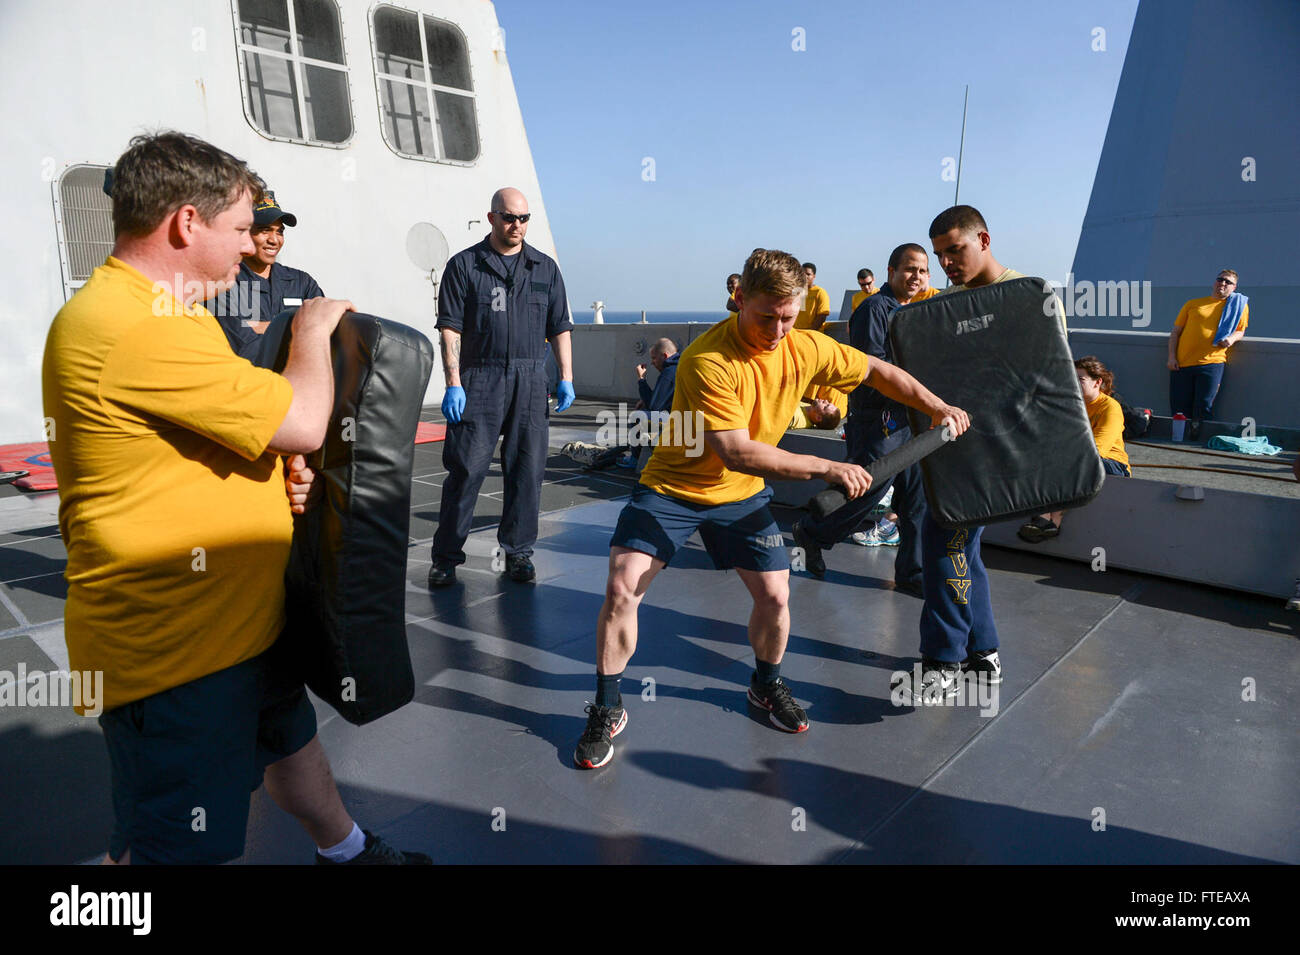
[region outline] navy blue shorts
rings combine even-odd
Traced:
[[[697,528],[707,552],[719,570],[737,568],[761,572],[788,570],[790,565],[784,538],[768,507],[772,492],[770,487],[745,500],[717,505],[698,504],[656,492],[640,484],[621,513],[610,547],[625,547],[651,555],[667,564]]]
[[[1114,459],[1102,458],[1105,473],[1107,474],[1127,477],[1131,477],[1129,466]]]
[[[264,768],[303,748],[316,735],[316,717],[299,675],[284,657],[283,640],[257,657],[166,691],[112,709],[98,717],[109,751],[115,824],[108,849],[115,861],[129,848],[131,864],[216,864],[243,855],[251,792],[261,784]]]

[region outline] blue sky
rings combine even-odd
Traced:
[[[964,84],[971,84],[960,199],[981,209],[989,223],[995,254],[1003,264],[1050,279],[1064,280],[1075,251],[1138,0],[1087,0],[1074,4],[1002,0],[982,3],[764,2],[700,4],[495,0],[511,68],[575,318],[590,319],[589,303],[599,297],[610,310],[712,309],[725,301],[724,280],[756,246],[777,247],[816,263],[835,310],[859,267],[871,267],[883,282],[888,251],[903,241],[927,242],[928,223],[952,202],[954,182],[943,180],[944,159],[958,154]],[[654,158],[654,181],[643,180],[644,158]],[[1105,51],[1094,51],[1094,29],[1104,29]],[[805,50],[794,51],[795,29],[801,27]],[[935,284],[944,278],[932,259]]]

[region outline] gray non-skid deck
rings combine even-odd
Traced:
[[[457,586],[431,594],[424,585],[441,481],[441,444],[417,446],[406,611],[418,687],[415,702],[374,724],[355,728],[319,705],[320,732],[346,800],[361,824],[444,862],[1002,862],[1192,863],[1300,861],[1295,795],[1300,789],[1300,657],[1296,615],[1275,601],[986,546],[1006,674],[993,717],[976,705],[913,710],[890,704],[889,675],[915,662],[920,601],[889,590],[893,550],[842,545],[829,552],[827,580],[792,576],[792,638],[782,670],[813,722],[810,732],[793,738],[770,727],[744,700],[753,658],[745,638],[749,599],[735,574],[715,571],[696,542],[656,580],[642,608],[640,646],[623,683],[630,717],[611,766],[589,773],[572,768],[571,755],[593,689],[595,620],[602,599],[609,536],[631,482],[627,472],[586,473],[557,454],[550,458],[534,585],[515,585],[490,570],[502,481],[494,464]],[[103,850],[111,822],[106,756],[97,725],[63,709],[0,709],[0,862],[80,862]],[[19,497],[11,488],[0,503],[0,670],[65,667],[62,638],[63,560],[51,495]],[[311,842],[260,790],[253,798],[246,862],[310,862]],[[595,405],[584,404],[552,424],[552,447],[592,431]],[[787,530],[794,511],[777,512]]]

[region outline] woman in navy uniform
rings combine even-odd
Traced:
[[[325,296],[322,290],[309,273],[282,265],[277,260],[285,242],[285,227],[297,226],[297,217],[278,206],[273,193],[268,191],[256,206],[250,234],[255,247],[254,254],[243,259],[235,285],[204,305],[218,320],[234,352],[256,364],[263,333],[270,321],[285,308],[299,305],[307,299]]]

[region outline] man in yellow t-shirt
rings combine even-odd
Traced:
[[[135,138],[115,166],[112,189],[115,242],[111,255],[55,317],[47,338],[43,368],[44,413],[54,424],[50,450],[60,489],[59,525],[68,554],[65,632],[71,669],[103,672],[102,730],[109,751],[115,820],[108,859],[136,864],[216,863],[242,855],[250,794],[264,776],[271,797],[300,821],[328,861],[359,861],[388,849],[359,830],[342,805],[316,732],[315,715],[294,665],[275,650],[285,617],[284,573],[293,529],[277,454],[295,454],[291,496],[300,509],[311,474],[301,456],[321,446],[333,398],[329,338],[350,303],[318,298],[305,303],[295,317],[288,361],[282,375],[255,367],[232,352],[217,320],[198,303],[229,287],[252,248],[249,231],[263,183],[242,161],[194,137],[163,133]],[[195,806],[205,809],[206,829],[191,829]]]
[[[871,269],[863,268],[857,274],[857,280],[861,290],[854,294],[851,301],[850,315],[867,298],[879,291],[875,286],[874,274]]]
[[[672,413],[632,498],[622,511],[612,540],[606,596],[597,624],[597,691],[573,759],[580,768],[603,767],[613,756],[612,738],[627,724],[618,685],[637,641],[637,608],[651,582],[697,529],[716,567],[734,568],[755,601],[748,632],[757,663],[747,697],[780,729],[796,734],[808,728],[807,718],[778,673],[789,633],[789,562],[782,534],[767,506],[771,496],[763,477],[803,480],[820,477],[843,486],[851,499],[868,491],[871,481],[865,470],[855,464],[789,453],[776,446],[810,382],[850,390],[863,381],[961,434],[969,424],[966,413],[941,401],[898,367],[874,360],[823,335],[794,328],[807,280],[797,260],[782,251],[758,249],[747,259],[737,297],[739,316],[717,324],[688,347],[679,361]]]
[[[1167,366],[1170,370],[1170,393],[1171,415],[1180,413],[1190,418],[1189,438],[1194,441],[1199,439],[1202,421],[1211,419],[1213,404],[1220,388],[1226,366],[1228,350],[1245,336],[1249,312],[1246,296],[1236,292],[1238,277],[1233,269],[1223,269],[1216,277],[1211,296],[1190,300],[1182,306],[1169,339]],[[1226,310],[1229,318],[1239,316],[1230,329],[1221,328]]]
[[[806,277],[807,289],[805,299],[798,313],[794,328],[799,329],[820,330],[825,323],[830,313],[829,296],[825,289],[815,285],[816,267],[812,262],[802,263],[802,269]]]

